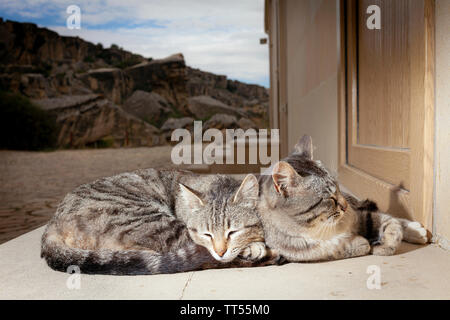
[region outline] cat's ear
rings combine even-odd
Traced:
[[[233,200],[234,203],[244,200],[247,200],[256,201],[258,197],[259,191],[259,185],[256,177],[252,174],[248,174],[244,179],[234,197]]]
[[[204,204],[202,200],[192,191],[187,187],[180,183],[179,182],[180,190],[180,194],[185,203],[189,208],[193,209],[197,209],[203,206],[204,206]]]
[[[311,160],[313,159],[313,147],[312,140],[311,136],[307,135],[304,135],[297,143],[294,147],[294,149],[293,153],[298,154],[300,154],[306,157]]]
[[[292,187],[296,186],[296,181],[298,174],[292,166],[288,163],[284,161],[279,161],[274,167],[272,172],[272,176],[277,192],[288,189]]]

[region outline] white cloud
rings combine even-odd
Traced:
[[[51,1],[12,1],[6,0],[0,7],[7,7],[11,10],[26,10],[26,12],[46,13],[46,6],[42,3],[51,4],[65,15],[65,8],[70,4],[77,4],[82,10],[81,30],[69,30],[63,25],[52,25],[46,26],[64,35],[77,35],[84,39],[96,43],[100,42],[105,46],[115,43],[130,51],[149,57],[160,58],[182,51],[188,65],[208,71],[226,75],[230,78],[267,85],[269,68],[268,63],[268,45],[259,45],[259,38],[265,37],[263,22],[264,0],[197,0],[193,1],[179,0],[162,0],[140,1],[136,0],[74,1],[59,0]],[[154,28],[155,24],[164,28]]]

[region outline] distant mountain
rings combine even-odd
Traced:
[[[179,118],[207,120],[215,114],[228,114],[236,119],[230,122],[229,116],[227,124],[237,128],[243,123],[248,127],[266,127],[268,123],[268,90],[261,86],[247,84],[186,66],[183,55],[179,53],[163,59],[153,59],[129,52],[115,45],[108,48],[85,41],[78,37],[61,36],[54,32],[31,23],[4,21],[0,17],[0,90],[19,93],[31,99],[41,108],[55,114],[60,128],[58,142],[58,147],[78,147],[101,144],[108,140],[108,146],[130,146],[164,144],[171,135],[164,128],[173,128],[174,122],[189,128],[187,121],[173,121]],[[163,126],[168,120],[171,126]]]

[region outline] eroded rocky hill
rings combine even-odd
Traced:
[[[108,49],[76,37],[65,37],[45,28],[40,28],[34,24],[3,21],[0,17],[0,90],[19,93],[31,99],[41,108],[55,115],[59,126],[58,147],[80,147],[107,143],[108,146],[149,146],[166,143],[170,136],[170,131],[178,127],[191,128],[193,119],[209,121],[207,127],[225,128],[228,124],[233,127],[254,128],[267,126],[268,90],[260,86],[247,84],[186,66],[183,55],[179,53],[163,59],[146,58],[113,45]]]

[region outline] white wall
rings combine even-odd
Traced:
[[[434,228],[433,232],[435,240],[444,247],[450,249],[450,142],[450,0],[436,0],[436,95],[435,118],[435,194],[433,222]]]
[[[338,167],[338,125],[337,62],[338,53],[337,42],[337,20],[338,0],[286,0],[287,44],[287,85],[288,107],[288,145],[290,151],[303,134],[308,134],[312,136],[314,147],[314,158],[319,159],[335,173]]]

